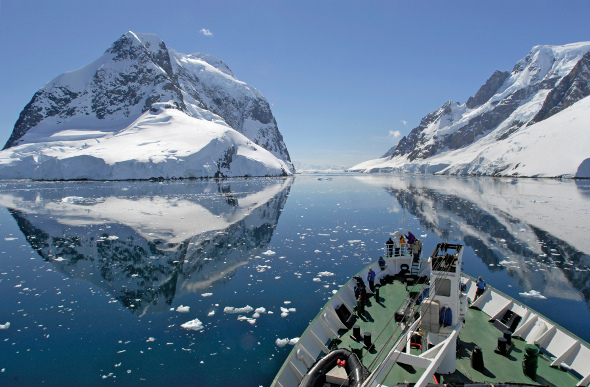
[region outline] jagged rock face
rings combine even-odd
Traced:
[[[498,90],[507,78],[510,76],[510,72],[502,72],[497,69],[494,73],[487,81],[478,91],[474,96],[469,98],[466,103],[467,107],[471,109],[482,105],[490,99]]]
[[[551,90],[547,97],[543,106],[534,118],[529,123],[529,125],[543,120],[550,117],[572,105],[576,102],[590,95],[590,52],[588,52],[578,62],[569,74],[562,78],[555,88]]]
[[[565,109],[580,100],[590,95],[590,44],[586,43],[564,46],[537,46],[523,59],[517,63],[511,73],[496,71],[479,90],[479,91],[464,104],[448,101],[440,108],[424,117],[419,126],[415,128],[394,147],[387,151],[382,157],[392,159],[404,157],[407,162],[428,158],[446,151],[461,149],[490,134],[498,141],[505,140],[526,126],[543,120]]]
[[[4,149],[28,142],[27,133],[44,133],[54,128],[95,129],[115,131],[125,128],[156,103],[164,103],[193,117],[221,123],[236,130],[280,159],[290,162],[290,157],[268,103],[261,93],[253,87],[236,79],[230,69],[222,62],[206,54],[185,55],[168,48],[164,42],[154,35],[129,32],[120,38],[98,59],[84,68],[63,74],[51,81],[38,91],[23,110]]]

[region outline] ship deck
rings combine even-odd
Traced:
[[[522,363],[526,342],[516,338],[512,340],[514,347],[508,356],[495,353],[498,338],[503,334],[489,320],[489,316],[480,310],[468,308],[466,314],[466,324],[460,332],[457,347],[456,371],[449,375],[437,375],[439,383],[513,383],[550,386],[575,386],[579,379],[567,371],[549,366],[550,358],[541,352],[539,356],[536,380],[532,380],[523,373]],[[371,371],[379,364],[394,345],[394,340],[386,342],[393,334],[396,339],[402,330],[392,317],[408,296],[408,292],[402,282],[396,280],[380,287],[378,301],[373,297],[356,323],[360,326],[361,335],[370,331],[375,348],[368,350],[351,338],[352,329],[342,334],[339,348],[347,348],[360,355],[362,363]],[[413,383],[418,381],[423,370],[397,363],[393,367],[384,380],[378,382],[385,386],[394,386],[400,383]],[[476,345],[482,348],[485,370],[481,373],[470,366],[471,353]],[[420,355],[421,349],[412,349],[412,354]]]

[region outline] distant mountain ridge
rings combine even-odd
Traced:
[[[560,46],[537,46],[524,58],[517,63],[511,72],[496,71],[477,92],[463,104],[449,101],[423,118],[419,125],[380,158],[359,164],[350,170],[368,172],[401,172],[476,175],[567,177],[590,177],[590,148],[576,146],[576,142],[588,143],[590,139],[590,109],[590,41]]]
[[[60,171],[50,178],[73,178],[106,179],[159,177],[140,170],[135,176],[129,167],[133,163],[136,170],[139,164],[151,163],[146,169],[155,169],[166,177],[194,177],[250,175],[286,175],[294,172],[288,151],[267,100],[254,87],[236,79],[227,64],[207,54],[181,54],[170,48],[156,35],[128,32],[112,44],[101,57],[83,68],[65,73],[55,78],[38,91],[22,111],[0,157],[0,177],[36,177],[40,172],[48,173],[48,169],[41,165],[49,160]],[[144,147],[142,153],[143,159],[114,157],[105,147],[111,146],[113,136],[128,135],[131,128],[134,135],[127,145],[131,148],[159,141],[160,148]],[[160,126],[161,131],[178,129],[177,120],[181,123],[183,133],[177,132],[179,140],[175,145],[147,137],[146,127]],[[221,141],[222,146],[209,146],[207,154],[201,153],[183,172],[177,163],[187,164],[185,157],[180,161],[179,154],[192,155],[209,145],[214,138]],[[80,167],[74,174],[67,172],[74,158],[83,158],[90,172],[84,173]],[[246,152],[249,166],[245,168],[240,159]],[[104,173],[95,175],[91,172],[98,164]],[[193,133],[204,129],[208,134],[203,137]],[[167,151],[175,154],[162,158],[162,153]],[[60,148],[61,154],[52,152],[48,149]],[[184,135],[187,143],[181,144]],[[100,150],[95,146],[102,142]]]

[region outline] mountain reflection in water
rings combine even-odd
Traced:
[[[0,307],[0,324],[11,323],[0,333],[0,384],[30,385],[92,385],[104,380],[129,385],[192,385],[212,387],[231,385],[269,385],[292,347],[286,343],[298,338],[329,297],[346,281],[384,251],[384,244],[394,231],[412,232],[423,241],[426,255],[442,240],[465,242],[464,273],[483,276],[489,284],[524,303],[588,341],[590,337],[589,291],[590,287],[590,222],[590,182],[522,179],[514,183],[507,179],[343,174],[296,175],[295,177],[153,182],[54,182],[0,181],[0,291],[4,297]],[[534,289],[548,298],[538,299],[521,295]],[[183,325],[194,321],[200,330],[186,330]]]
[[[31,246],[58,271],[70,277],[86,281],[107,291],[132,312],[139,315],[167,310],[176,296],[191,292],[211,291],[216,283],[229,280],[234,272],[252,257],[263,252],[269,244],[292,183],[292,178],[279,179],[255,179],[200,182],[196,184],[184,182],[135,182],[127,185],[103,183],[34,183],[29,189],[0,194],[0,204],[7,207]]]
[[[370,183],[381,186],[399,202],[402,207],[417,218],[422,226],[435,234],[442,240],[463,240],[492,271],[507,271],[511,278],[524,289],[540,291],[543,295],[579,301],[583,299],[590,306],[590,244],[589,199],[588,195],[590,184],[586,181],[569,181],[521,179],[517,181],[490,178],[418,177],[395,179],[376,176]]]

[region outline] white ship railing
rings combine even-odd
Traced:
[[[522,318],[513,334],[514,337],[519,337],[529,344],[538,344],[542,351],[555,359],[550,365],[554,367],[562,367],[581,375],[581,379],[575,386],[587,386],[590,382],[590,348],[587,343],[576,337],[550,320],[511,298],[494,289],[488,288],[477,300],[472,303],[471,307],[476,307],[495,320],[504,315],[508,309]],[[468,297],[474,298],[476,289],[475,279],[463,275],[462,281],[466,284]]]

